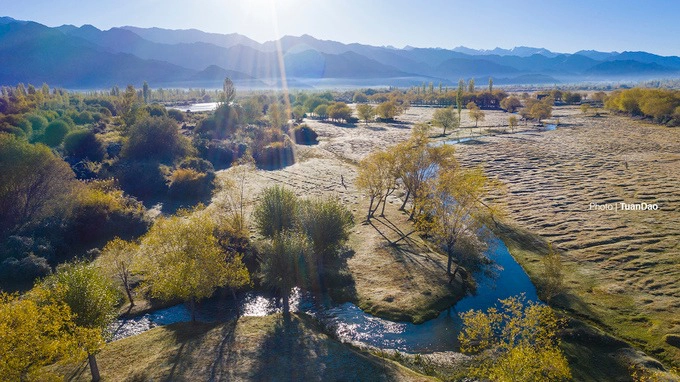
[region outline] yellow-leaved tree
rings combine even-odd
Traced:
[[[165,300],[177,299],[190,302],[192,321],[196,320],[196,302],[204,298],[210,297],[218,287],[238,288],[251,283],[248,271],[242,261],[242,255],[237,253],[225,253],[219,245],[215,233],[216,227],[213,221],[200,211],[181,212],[175,216],[158,219],[146,235],[142,238],[140,250],[140,271],[144,276],[152,296]]]
[[[20,381],[58,379],[60,377],[44,367],[53,363],[74,360],[84,355],[75,335],[76,327],[72,319],[71,309],[66,304],[48,299],[48,295],[42,288],[38,287],[29,294],[21,298],[14,294],[0,294],[0,381]]]
[[[563,324],[563,320],[559,319],[550,307],[532,302],[527,303],[524,294],[501,300],[501,306],[489,308],[486,312],[472,310],[461,314],[464,326],[458,337],[463,352],[479,354],[477,365],[471,368],[470,373],[472,377],[501,382],[523,381],[527,382],[564,381],[571,379],[571,374],[567,360],[559,347],[560,343],[557,332]]]

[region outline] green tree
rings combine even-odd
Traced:
[[[67,304],[73,314],[73,321],[77,327],[88,329],[86,341],[82,340],[84,349],[88,355],[90,369],[93,381],[99,381],[100,375],[95,355],[104,346],[103,335],[107,326],[116,316],[119,297],[117,290],[111,281],[96,267],[83,261],[61,265],[55,274],[49,276],[43,281],[43,285],[54,294],[56,300]]]
[[[77,130],[68,133],[64,139],[64,151],[66,155],[79,159],[85,159],[90,161],[99,162],[103,160],[105,155],[105,150],[102,144],[91,130]]]
[[[468,353],[477,353],[486,351],[480,358],[479,365],[472,368],[470,376],[487,380],[503,382],[526,381],[531,382],[554,381],[566,381],[571,379],[571,372],[566,358],[560,349],[560,343],[557,333],[564,323],[548,306],[531,303],[527,304],[524,295],[501,300],[500,308],[490,308],[485,312],[472,310],[461,314],[464,329],[458,335],[462,351]]]
[[[296,195],[290,190],[279,185],[275,185],[262,191],[258,202],[253,211],[253,219],[259,233],[263,236],[271,238],[279,234],[285,230],[293,230],[297,222],[297,212],[299,201]]]
[[[452,107],[449,107],[444,109],[437,109],[434,113],[432,121],[434,125],[442,127],[443,131],[442,135],[446,135],[446,129],[453,129],[458,127],[460,123]]]
[[[283,311],[284,319],[287,324],[290,320],[290,303],[289,298],[292,288],[296,286],[302,285],[306,282],[305,278],[316,274],[316,269],[312,269],[314,262],[310,260],[311,251],[306,236],[300,233],[283,231],[274,236],[270,244],[263,250],[265,258],[262,266],[263,268],[264,280],[266,284],[277,290],[283,301]]]
[[[359,104],[356,108],[359,118],[364,120],[366,125],[368,125],[368,121],[373,119],[375,115],[375,111],[374,107],[368,104]]]
[[[490,94],[493,90],[493,78],[491,77],[489,77],[489,86],[488,88]]]
[[[47,145],[51,147],[55,147],[60,145],[70,130],[69,125],[66,121],[60,119],[50,122],[45,129],[43,136],[41,141]]]
[[[249,273],[242,262],[242,255],[235,253],[224,253],[219,245],[214,233],[216,229],[215,224],[209,217],[199,211],[195,211],[190,214],[186,213],[171,217],[158,219],[141,241],[140,251],[144,254],[140,261],[140,271],[145,277],[145,282],[149,287],[151,295],[162,300],[180,300],[190,302],[192,322],[196,321],[196,302],[211,296],[218,287],[238,288],[250,283]]]
[[[274,104],[270,104],[267,110],[267,117],[269,121],[271,126],[275,128],[280,128],[287,124],[289,119],[287,115],[285,106],[277,103],[272,103]]]
[[[395,117],[401,113],[400,109],[398,105],[395,101],[391,100],[392,101],[386,101],[378,105],[375,110],[377,115],[386,120],[391,120],[395,118]]]
[[[143,87],[143,99],[145,104],[147,104],[149,101],[150,95],[150,91],[148,83],[145,81],[144,80]]]
[[[139,250],[139,246],[133,242],[126,241],[116,237],[103,248],[101,256],[97,259],[97,263],[109,276],[118,280],[122,286],[130,303],[131,309],[134,305],[134,300],[132,294],[131,278],[132,274],[132,270]]]
[[[328,105],[324,104],[320,104],[322,105],[318,105],[313,111],[315,115],[323,120],[325,120],[327,118],[328,114],[327,109],[328,109]]]
[[[460,79],[458,85],[456,96],[456,106],[458,114],[458,118],[459,122],[461,120],[461,116],[463,105],[463,100],[465,84],[463,79]]]
[[[353,215],[337,198],[329,197],[301,201],[299,211],[298,225],[301,232],[305,234],[312,248],[312,252],[316,262],[316,268],[319,273],[323,272],[326,264],[335,257],[341,245],[348,240],[350,234],[350,230],[354,223]]]
[[[12,234],[24,228],[37,224],[44,218],[62,209],[67,205],[66,201],[76,183],[73,172],[65,162],[54,155],[50,149],[43,145],[32,145],[11,135],[0,133],[0,229],[1,235]]]
[[[475,93],[475,82],[474,78],[472,78],[469,80],[468,87],[468,92],[471,93]]]
[[[580,105],[580,108],[583,114],[583,115],[587,115],[590,109],[590,104],[586,103],[584,103]]]
[[[190,143],[187,138],[181,135],[176,121],[168,117],[148,117],[138,122],[131,127],[128,135],[128,139],[122,149],[122,155],[124,158],[137,160],[150,159],[165,163],[170,163],[179,158],[186,156],[191,150]]]

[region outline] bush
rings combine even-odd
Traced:
[[[123,147],[122,154],[124,158],[134,159],[138,160],[143,159],[151,159],[166,163],[171,163],[177,158],[186,156],[190,150],[190,141],[179,133],[179,128],[175,120],[165,117],[149,117],[133,125],[130,130],[128,140]]]
[[[185,118],[184,119],[184,114],[182,111],[175,109],[169,109],[168,111],[167,109],[167,114],[169,117],[174,119],[178,122],[183,122]]]
[[[99,162],[104,159],[105,151],[103,146],[94,133],[88,130],[79,130],[68,133],[64,139],[64,150],[67,156],[71,156],[80,159],[86,159],[92,161]]]
[[[201,157],[207,160],[217,169],[222,169],[229,168],[236,158],[236,156],[233,151],[229,146],[229,145],[221,141],[213,140],[199,146],[198,150]]]
[[[318,135],[312,128],[305,124],[303,124],[298,126],[293,129],[293,135],[294,139],[297,144],[310,145],[319,143],[317,139]]]
[[[192,169],[198,172],[205,173],[214,173],[214,167],[210,162],[203,159],[197,158],[187,158],[180,163],[179,168],[182,169]]]
[[[260,150],[254,153],[253,155],[256,164],[259,168],[272,170],[275,169],[279,169],[294,164],[294,155],[292,147],[286,142],[274,142],[264,147]]]
[[[211,196],[212,191],[214,187],[214,174],[203,173],[190,168],[181,168],[174,171],[169,188],[169,195],[172,199],[186,201],[197,201],[207,199]]]
[[[276,185],[262,191],[259,202],[255,207],[253,214],[255,225],[259,233],[263,236],[271,238],[284,231],[291,230],[296,226],[297,222],[299,201],[296,195],[290,190],[280,186]]]
[[[167,192],[166,180],[158,162],[152,161],[140,161],[136,162],[126,161],[119,162],[115,170],[116,178],[118,179],[123,190],[131,195],[142,198],[155,197],[159,197]]]
[[[60,145],[69,131],[69,125],[66,121],[62,120],[55,120],[48,124],[46,128],[42,137],[42,142],[51,147],[55,147]]]
[[[66,241],[73,247],[84,249],[103,246],[107,242],[116,237],[124,239],[131,239],[141,235],[148,229],[149,223],[145,216],[145,210],[141,203],[127,196],[120,190],[113,187],[111,182],[104,181],[91,182],[78,193],[72,213],[67,220]]]
[[[164,117],[168,116],[168,113],[166,109],[162,105],[158,104],[151,104],[153,105],[149,105],[145,108],[151,117]]]

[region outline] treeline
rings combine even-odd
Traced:
[[[669,126],[680,126],[680,91],[674,90],[637,88],[613,91],[607,98],[605,102],[605,107],[611,110],[627,114],[631,116],[639,116],[649,118],[655,122]]]

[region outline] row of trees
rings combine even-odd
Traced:
[[[612,92],[607,98],[605,102],[605,107],[615,111],[628,114],[632,116],[642,116],[653,119],[655,122],[672,126],[680,126],[680,91],[676,90],[632,88],[634,89],[621,90]]]

